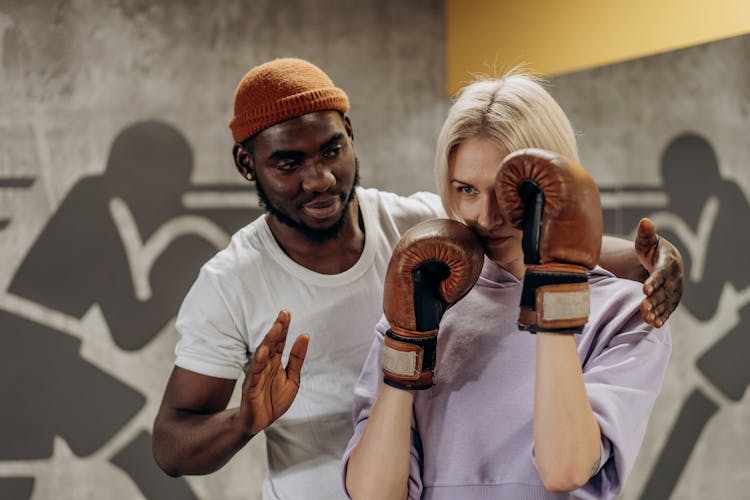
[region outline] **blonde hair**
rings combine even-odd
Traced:
[[[578,161],[577,145],[572,127],[566,115],[554,99],[543,87],[539,79],[515,67],[499,79],[482,79],[470,84],[459,91],[444,123],[437,142],[435,165],[436,186],[448,216],[457,220],[461,219],[450,199],[450,183],[449,160],[451,155],[462,142],[470,138],[484,138],[495,141],[510,152],[531,147],[552,151]]]

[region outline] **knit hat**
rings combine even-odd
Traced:
[[[348,97],[344,91],[334,86],[333,82],[320,68],[305,60],[294,58],[282,58],[265,63],[249,70],[240,82],[235,92],[234,105],[234,117],[228,122],[235,141],[240,142],[271,126],[287,120],[317,111],[337,110],[345,114],[349,109]]]

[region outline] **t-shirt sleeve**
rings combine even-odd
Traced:
[[[581,489],[577,491],[576,498],[614,498],[622,489],[623,485],[633,468],[646,431],[649,418],[663,381],[671,351],[671,339],[668,325],[657,329],[643,322],[637,307],[628,322],[628,326],[609,339],[604,348],[584,363],[584,381],[591,406],[600,427],[602,436],[602,454],[599,472]]]
[[[428,192],[417,192],[408,197],[409,199],[417,201],[425,206],[431,217],[447,217],[441,199],[437,194]]]
[[[176,358],[175,364],[182,368],[205,375],[229,379],[238,379],[248,358],[248,345],[241,331],[231,306],[212,272],[205,265],[184,300],[177,317],[176,327],[181,336],[175,350]]]
[[[427,192],[417,192],[408,197],[403,197],[390,193],[381,193],[384,202],[388,207],[388,211],[394,222],[398,233],[401,234],[415,225],[423,221],[435,218],[442,218],[446,217],[441,200],[436,194]]]
[[[380,390],[382,382],[382,350],[384,335],[389,326],[386,320],[382,318],[376,327],[376,334],[363,369],[355,385],[353,414],[354,424],[354,434],[348,444],[342,460],[342,478],[345,491],[347,465],[352,451],[362,437],[371,411]],[[408,488],[408,498],[418,500],[422,493],[421,464],[420,441],[414,418],[412,415],[412,438],[410,456],[410,468]]]

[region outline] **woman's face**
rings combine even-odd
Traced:
[[[495,179],[504,158],[509,152],[487,138],[470,138],[461,143],[453,152],[449,158],[450,196],[453,205],[469,227],[477,234],[481,241],[486,255],[495,262],[518,277],[523,275],[524,265],[521,245],[522,231],[514,228],[506,220],[501,212],[495,194]]]

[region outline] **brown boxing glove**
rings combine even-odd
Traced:
[[[589,318],[589,292],[587,270],[596,266],[599,260],[602,235],[602,213],[598,187],[589,174],[577,163],[554,153],[537,149],[523,149],[506,156],[498,174],[495,188],[499,204],[514,226],[523,230],[522,246],[526,265],[518,324],[519,328],[533,332],[546,331],[565,333],[580,333]]]
[[[479,241],[469,228],[459,222],[446,219],[433,219],[416,225],[404,234],[394,250],[386,274],[384,286],[384,313],[391,326],[385,335],[383,362],[384,383],[402,389],[426,389],[432,386],[435,366],[438,326],[445,310],[466,294],[473,286],[480,274],[483,262],[483,252]]]

